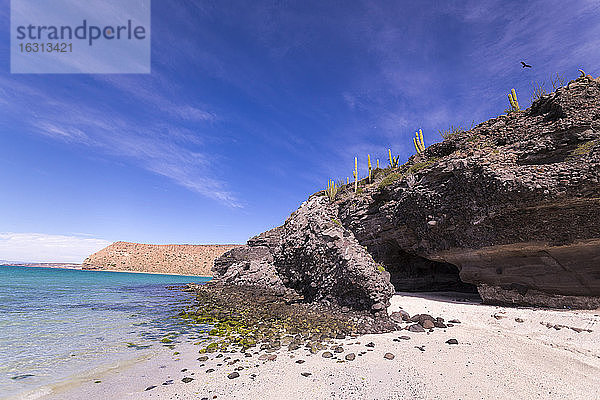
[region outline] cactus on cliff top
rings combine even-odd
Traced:
[[[368,179],[370,183],[372,179],[372,166],[371,162],[370,155],[368,155]]]
[[[337,192],[339,188],[336,183],[332,180],[328,180],[327,187],[325,191],[326,195],[328,196],[329,200],[333,202],[335,199]]]
[[[509,101],[511,106],[511,111],[517,112],[521,111],[520,108],[517,98],[516,92],[514,88],[510,91],[512,92],[508,94]]]
[[[391,149],[388,149],[388,153],[389,161],[390,168],[394,168],[398,167],[399,157],[399,155],[395,157],[392,157]]]
[[[357,157],[355,157],[355,167],[353,172],[354,178],[354,191],[356,194],[358,187],[358,172],[357,161]]]
[[[420,128],[419,131],[415,133],[415,138],[413,138],[413,142],[418,155],[424,152],[425,148],[422,131]]]

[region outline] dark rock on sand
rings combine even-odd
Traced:
[[[419,333],[421,332],[425,332],[425,329],[419,324],[413,324],[408,327],[407,330],[411,332],[415,332]]]
[[[385,353],[383,357],[388,360],[393,360],[395,357],[395,355],[391,353]]]
[[[365,345],[367,347],[374,348],[375,346],[376,345],[372,342],[370,342]]]
[[[451,319],[453,320],[449,320],[448,323],[456,324],[460,324],[461,322],[460,320],[456,319]]]
[[[420,323],[423,328],[426,329],[431,329],[435,326],[433,321],[429,320],[425,320],[421,323]]]
[[[144,390],[146,391],[151,390],[157,387],[156,385],[153,385],[148,387]]]
[[[422,325],[426,321],[430,321],[432,322],[436,320],[430,315],[428,314],[417,314],[413,316],[410,319],[411,322],[416,322]]]
[[[193,381],[194,379],[195,378],[188,377],[184,377],[183,379],[182,377],[182,382],[185,383],[189,383]]]
[[[313,374],[310,373],[308,372],[302,372],[301,374],[302,376],[307,377]]]
[[[296,361],[297,364],[301,364],[305,362],[305,360],[300,359]]]
[[[446,343],[450,345],[457,345],[458,343],[457,339],[452,338],[452,339],[447,340]]]
[[[239,377],[241,375],[237,372],[233,372],[227,375],[228,379],[234,379]]]
[[[10,378],[13,380],[22,380],[27,378],[35,376],[32,374],[20,374],[22,375],[17,375]]]
[[[322,354],[323,359],[324,358],[332,358],[333,356],[333,354],[331,352],[327,351]]]
[[[399,310],[401,311],[391,313],[390,316],[390,320],[391,318],[394,322],[401,323],[405,321],[409,321],[410,320],[410,316],[406,311],[402,310]]]
[[[408,336],[401,336],[399,337],[398,338],[398,339],[403,340],[410,340],[410,337]]]
[[[356,360],[355,359],[356,355],[354,353],[350,353],[345,356],[345,360],[350,361]]]
[[[199,356],[201,357],[197,358],[198,361],[203,362],[207,361],[208,360],[208,356]]]

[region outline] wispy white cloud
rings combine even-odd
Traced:
[[[93,106],[66,99],[59,99],[22,82],[0,77],[0,82],[7,96],[11,96],[8,107],[19,113],[30,127],[30,131],[73,146],[83,146],[94,149],[95,155],[116,156],[158,175],[162,176],[187,189],[231,207],[241,207],[241,204],[227,187],[225,182],[217,177],[217,169],[214,163],[216,157],[209,157],[202,148],[207,128],[201,123],[209,123],[216,118],[215,114],[193,106],[175,104],[160,94],[151,95],[152,89],[148,90],[142,98],[154,107],[155,111],[150,119],[133,116],[107,105]],[[133,88],[128,80],[126,84],[118,89],[126,91]],[[197,127],[191,128],[182,125],[186,123],[193,123]],[[36,99],[35,104],[28,103],[30,99]],[[31,110],[29,115],[22,110]],[[116,82],[114,77],[110,79],[112,83]]]
[[[73,127],[61,127],[54,124],[50,122],[44,121],[36,121],[32,123],[42,134],[52,138],[72,142],[76,142],[85,143],[89,141],[88,137],[85,133],[78,129]]]
[[[111,244],[111,242],[102,239],[77,236],[45,234],[43,233],[19,233],[5,232],[0,234],[0,259],[12,261],[37,262],[57,262],[80,263],[89,255]]]

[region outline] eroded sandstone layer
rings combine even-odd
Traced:
[[[83,269],[100,269],[124,271],[131,271],[190,275],[211,276],[211,270],[214,260],[226,252],[239,246],[236,245],[164,245],[144,244],[125,242],[116,242],[84,259]]]
[[[246,246],[230,251],[215,262],[215,276],[226,283],[269,287],[280,292],[294,290],[308,300],[334,303],[346,307],[371,310],[375,314],[383,314],[394,286],[396,290],[467,290],[477,288],[484,301],[491,303],[588,308],[600,307],[600,80],[586,76],[578,79],[533,103],[529,109],[491,119],[466,132],[459,132],[427,148],[423,154],[413,156],[401,167],[374,170],[373,180],[360,180],[358,193],[354,193],[353,185],[342,186],[333,203],[321,192],[310,197],[282,226],[250,240]]]

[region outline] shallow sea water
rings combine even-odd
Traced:
[[[192,294],[166,289],[166,286],[196,282],[206,282],[211,278],[186,276],[59,269],[0,266],[0,398],[26,393],[109,363],[133,359],[177,342],[193,340],[204,337],[208,327],[187,325],[174,316],[192,302]],[[160,342],[167,337],[172,343]]]

